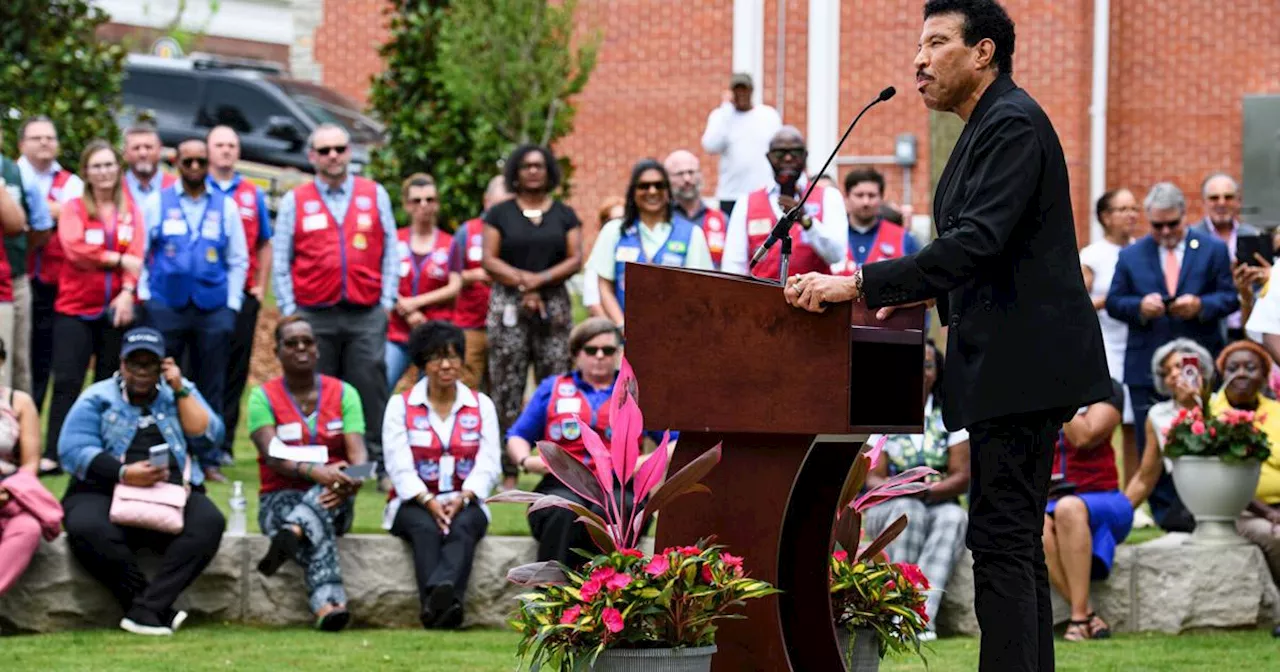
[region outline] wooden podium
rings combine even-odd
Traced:
[[[743,620],[722,621],[717,637],[716,672],[775,671],[813,672],[842,669],[828,592],[828,569],[839,494],[866,434],[922,432],[924,308],[903,309],[882,323],[862,304],[842,303],[818,315],[787,306],[779,283],[718,272],[627,264],[626,354],[638,378],[646,428],[680,430],[680,437],[670,468],[672,473],[718,442],[723,442],[723,459],[704,481],[713,494],[684,496],[659,515],[656,547],[686,545],[712,535],[735,555],[743,555],[749,575],[774,584],[783,594],[749,602]]]

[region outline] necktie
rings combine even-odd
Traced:
[[[1164,271],[1166,286],[1170,297],[1176,296],[1177,284],[1178,284],[1179,266],[1174,249],[1166,249],[1164,264]]]

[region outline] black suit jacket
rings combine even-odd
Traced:
[[[915,255],[864,266],[862,291],[869,306],[876,307],[936,299],[940,317],[949,325],[943,416],[947,426],[954,429],[1008,415],[1054,409],[1073,409],[1109,397],[1111,389],[1098,320],[1086,291],[1078,256],[1067,168],[1056,131],[1039,105],[1007,76],[1001,76],[985,91],[964,129],[940,179],[934,199],[934,218],[939,237]]]

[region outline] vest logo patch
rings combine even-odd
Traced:
[[[667,245],[668,251],[678,254],[684,254],[687,250],[687,246],[684,242],[678,241],[670,241]]]
[[[362,233],[357,233],[352,239],[352,247],[357,250],[364,250],[369,246],[366,238]]]
[[[413,418],[413,424],[414,428],[420,430],[429,428],[429,418],[423,416]]]
[[[357,196],[355,199],[355,204],[358,210],[370,210],[372,207],[372,200],[366,196]]]
[[[548,432],[550,440],[555,441],[560,441],[563,435],[559,424],[555,423],[548,428]]]
[[[479,417],[472,415],[459,415],[458,421],[461,427],[465,429],[476,429],[479,425]]]
[[[478,441],[480,436],[479,432],[472,431],[470,432],[465,432],[461,433],[461,440],[465,442],[473,442]]]
[[[434,460],[424,460],[417,463],[419,477],[424,481],[435,481],[439,480],[440,472],[440,468],[438,462]]]
[[[448,260],[448,249],[438,249],[433,252],[432,257],[433,261],[437,264],[445,264]]]
[[[880,246],[881,252],[886,255],[891,255],[895,254],[896,250],[895,246],[889,243],[882,243]]]
[[[748,222],[748,235],[753,236],[768,235],[773,225],[769,219],[753,219]]]
[[[304,203],[304,212],[307,214],[317,214],[320,210],[320,203],[317,201],[308,201]]]
[[[580,438],[581,434],[581,427],[576,417],[562,421],[561,428],[564,439],[568,441],[574,441]]]
[[[255,194],[251,192],[243,192],[240,196],[241,203],[245,206],[249,207],[255,205]]]
[[[560,383],[557,389],[557,394],[560,396],[575,396],[577,392],[576,386],[570,382]]]
[[[367,213],[357,213],[357,217],[356,221],[358,230],[368,230],[372,228],[372,217]]]

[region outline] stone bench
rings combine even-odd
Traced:
[[[1120,546],[1111,579],[1095,584],[1092,592],[1098,612],[1119,632],[1154,631],[1173,633],[1199,628],[1254,627],[1274,621],[1280,600],[1260,551],[1252,546],[1206,548],[1181,545],[1180,535],[1171,535],[1137,546]],[[288,562],[275,577],[266,578],[255,569],[268,544],[266,537],[255,536],[225,537],[214,561],[177,603],[197,620],[286,625],[311,623],[300,567]],[[0,599],[0,632],[47,632],[84,628],[114,627],[121,615],[109,593],[85,572],[70,555],[64,537],[42,545],[22,580]],[[375,627],[418,627],[419,605],[409,546],[390,535],[351,535],[339,541],[340,561],[355,623]],[[520,589],[504,580],[508,569],[534,560],[537,545],[530,537],[487,537],[480,542],[467,593],[465,624],[504,628]],[[976,636],[979,632],[973,609],[972,558],[966,550],[947,588],[938,619],[941,633]],[[1059,623],[1067,618],[1066,606],[1055,597],[1055,617]],[[154,566],[154,559],[144,556],[144,567]]]

